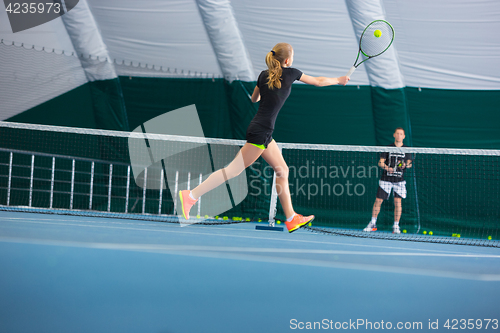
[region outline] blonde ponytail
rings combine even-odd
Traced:
[[[290,44],[284,43],[277,43],[271,51],[267,53],[265,60],[269,70],[268,79],[267,84],[270,90],[275,88],[280,89],[281,87],[282,66],[285,60],[291,57],[293,50]]]

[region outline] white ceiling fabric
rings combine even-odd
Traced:
[[[104,80],[116,78],[117,76],[116,72],[95,21],[86,1],[87,0],[80,0],[78,4],[69,12],[62,16],[65,28],[71,40],[73,46],[77,54],[82,55],[79,59],[89,81]]]
[[[232,77],[252,81],[265,67],[265,54],[278,42],[288,42],[295,48],[295,60],[293,66],[312,76],[344,76],[355,60],[358,48],[356,18],[345,3],[356,3],[363,20],[383,16],[395,27],[396,37],[390,51],[361,65],[352,76],[351,85],[371,85],[389,88],[404,86],[443,89],[500,90],[500,37],[500,0],[426,0],[412,1],[390,0],[269,0],[265,1],[235,0],[148,0],[134,1],[112,0],[81,0],[65,20],[78,13],[78,8],[87,3],[96,25],[87,27],[92,34],[79,34],[81,26],[73,30],[71,39],[63,20],[59,18],[37,27],[14,34],[11,31],[6,13],[0,5],[0,38],[6,44],[13,42],[26,48],[44,49],[50,52],[70,54],[86,50],[96,56],[106,54],[114,61],[116,74],[127,76],[176,77]],[[23,66],[18,53],[4,48],[0,68],[4,79],[0,87],[5,92],[12,70],[18,71],[17,78],[36,74],[37,66]],[[81,77],[82,68],[76,68],[73,62],[58,70],[72,77]],[[71,90],[78,83],[74,81],[61,89]],[[47,97],[62,92],[59,84]],[[75,18],[79,23],[86,22],[83,14]],[[100,74],[99,70],[93,74],[95,79],[101,79]],[[72,44],[80,38],[76,49]],[[369,9],[376,5],[378,10]]]
[[[401,69],[407,86],[448,89],[478,89],[485,90],[500,89],[500,38],[498,34],[500,30],[500,0],[421,0],[417,1],[383,0],[387,18],[396,29],[396,39],[395,43],[399,58]]]
[[[365,66],[367,72],[370,85],[380,87],[387,89],[395,89],[405,87],[397,59],[396,48],[391,46],[383,55],[365,61],[361,66]],[[354,29],[356,34],[356,39],[359,40],[363,32],[369,23],[375,20],[386,20],[384,10],[379,0],[346,0],[346,2]]]
[[[242,37],[233,13],[229,0],[197,0],[199,10],[214,51],[218,60],[219,65],[224,77],[231,81],[235,79],[246,81],[252,81],[256,80],[249,55],[242,40]]]

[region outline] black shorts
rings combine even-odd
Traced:
[[[376,197],[383,200],[387,200],[389,197],[391,192],[395,193],[394,194],[394,198],[402,198],[402,199],[406,198],[407,193],[406,192],[406,183],[405,181],[397,182],[392,182],[388,181],[380,180],[378,189]]]
[[[386,192],[379,186],[377,192],[376,198],[378,198],[383,200],[387,200],[388,199],[390,194],[389,194]],[[396,192],[394,192],[394,197],[397,198],[403,198]]]
[[[246,136],[246,141],[263,149],[267,148],[268,144],[273,140],[272,136],[273,130],[260,125],[256,123],[251,123],[247,129]]]

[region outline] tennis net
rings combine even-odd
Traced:
[[[289,168],[289,186],[295,211],[302,214],[313,214],[317,217],[309,230],[338,235],[492,246],[498,246],[500,218],[500,150],[488,150],[348,146],[278,143]],[[233,160],[244,141],[154,134],[141,132],[124,132],[0,122],[0,209],[143,219],[178,223],[179,204],[176,193],[180,190],[194,188],[214,171],[225,166]],[[285,218],[278,199],[281,188],[276,188],[275,171],[260,157],[255,163],[238,176],[203,196],[190,212],[197,223],[212,224],[248,222],[281,223]],[[401,234],[392,234],[395,210],[393,194],[381,205],[376,232],[362,232],[370,220],[383,171],[378,165],[381,155],[395,162],[396,172],[403,172],[397,165],[411,156],[412,166],[404,170],[405,190],[399,189],[394,191],[403,194],[400,224]]]

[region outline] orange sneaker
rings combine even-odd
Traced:
[[[198,200],[195,200],[190,197],[190,190],[182,190],[184,191],[179,191],[179,195],[181,203],[183,216],[187,221],[189,218],[189,212],[191,208]]]
[[[290,233],[291,233],[300,228],[304,226],[313,220],[315,217],[314,215],[306,216],[301,215],[299,214],[295,214],[294,219],[293,217],[292,221],[288,222],[285,221],[285,224],[289,232]]]

